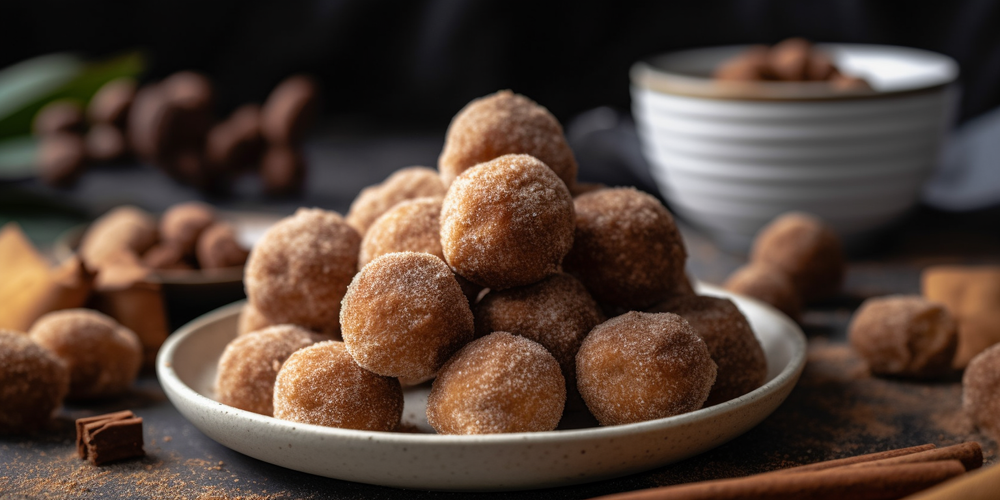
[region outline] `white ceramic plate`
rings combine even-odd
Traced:
[[[157,374],[168,397],[186,418],[211,438],[236,451],[273,464],[321,476],[393,487],[441,490],[507,490],[551,487],[596,481],[626,475],[670,464],[717,447],[754,427],[777,408],[793,388],[806,362],[806,339],[796,324],[773,308],[755,300],[729,294],[717,288],[700,285],[700,293],[730,297],[747,317],[765,351],[768,363],[768,381],[762,387],[735,400],[682,415],[635,424],[533,433],[465,436],[357,431],[288,422],[236,409],[212,400],[217,361],[226,345],[236,334],[236,322],[242,303],[230,305],[199,318],[174,333],[163,346],[157,360]],[[424,414],[428,385],[407,389],[403,421],[429,431]]]

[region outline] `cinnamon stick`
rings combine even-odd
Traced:
[[[762,474],[743,478],[719,480],[652,489],[600,497],[601,500],[794,500],[802,499],[815,500],[885,500],[896,499],[918,492],[965,473],[965,467],[957,460],[942,461],[863,468],[853,468],[839,467],[834,469],[790,474]]]
[[[947,460],[959,460],[968,471],[980,468],[983,463],[982,447],[976,442],[967,442],[956,445],[924,451],[916,453],[864,463],[847,466],[852,468],[876,466],[897,465],[911,463],[929,462]]]
[[[768,474],[777,474],[819,471],[838,467],[887,459],[909,455],[937,448],[934,444],[925,444],[917,446],[879,452],[840,459],[831,460],[789,468],[768,472]]]

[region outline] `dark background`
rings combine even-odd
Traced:
[[[221,116],[240,103],[262,100],[279,80],[294,72],[309,72],[320,78],[326,94],[325,114],[328,120],[366,130],[429,128],[443,130],[451,116],[471,99],[506,87],[534,98],[565,122],[580,112],[601,105],[628,109],[628,68],[636,59],[672,49],[738,43],[773,43],[790,36],[804,36],[816,41],[888,44],[918,47],[946,54],[960,62],[964,95],[960,117],[962,122],[1000,105],[1000,1],[976,0],[926,2],[757,0],[678,2],[491,0],[329,0],[293,1],[217,0],[213,1],[5,0],[0,3],[0,67],[40,54],[69,50],[98,58],[141,46],[153,62],[147,77],[155,80],[183,68],[205,71],[218,85]]]

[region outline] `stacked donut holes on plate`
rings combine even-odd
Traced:
[[[605,426],[669,417],[740,396],[762,385],[766,371],[763,351],[742,315],[728,300],[697,298],[685,274],[686,250],[671,213],[654,197],[631,188],[576,187],[577,164],[558,121],[543,106],[508,90],[471,101],[451,122],[437,169],[409,167],[362,191],[345,216],[319,209],[303,209],[270,229],[252,251],[245,271],[248,303],[240,322],[239,349],[275,345],[284,350],[271,355],[245,354],[240,359],[259,358],[265,370],[241,366],[261,391],[273,387],[272,397],[257,397],[230,384],[249,377],[233,377],[221,363],[219,380],[230,394],[238,393],[279,418],[311,424],[381,431],[400,430],[404,386],[432,381],[427,403],[427,421],[440,434],[469,434],[554,431],[574,397]]]

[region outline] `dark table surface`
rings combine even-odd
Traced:
[[[475,494],[483,498],[583,498],[623,491],[716,478],[735,477],[788,466],[925,443],[945,445],[974,439],[983,445],[988,464],[997,461],[997,444],[975,430],[962,413],[960,379],[923,383],[873,377],[845,343],[846,325],[863,298],[894,293],[919,293],[919,273],[926,265],[948,263],[1000,263],[1000,210],[953,215],[919,208],[911,217],[870,246],[868,255],[853,256],[842,296],[809,308],[801,323],[809,339],[809,362],[795,390],[778,410],[758,426],[737,439],[684,462],[617,479],[569,487],[524,492]],[[166,399],[153,374],[144,374],[130,395],[121,399],[88,406],[66,406],[50,430],[35,435],[0,437],[0,498],[323,498],[346,499],[442,498],[472,496],[466,493],[408,491],[328,479],[284,469],[234,452],[211,440],[186,421]],[[433,165],[440,148],[440,135],[362,137],[335,135],[310,143],[311,180],[301,198],[271,201],[258,195],[254,179],[245,179],[237,187],[238,198],[212,200],[224,208],[289,213],[298,205],[321,206],[343,211],[360,188],[400,167],[415,164]],[[149,167],[102,169],[85,176],[82,184],[67,193],[57,192],[31,181],[0,186],[0,221],[17,220],[40,247],[49,246],[61,232],[121,202],[137,203],[155,212],[181,200],[199,198],[198,193],[171,183]],[[129,408],[145,420],[146,458],[97,468],[75,457],[73,418]],[[721,251],[694,229],[682,227],[690,253],[689,270],[698,279],[718,284],[746,258]],[[184,318],[197,311],[182,311]]]

